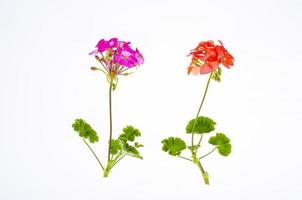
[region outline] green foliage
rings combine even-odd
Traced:
[[[122,148],[119,140],[113,139],[111,140],[110,153],[110,154],[114,155],[118,153]]]
[[[202,134],[204,133],[208,133],[214,130],[215,130],[215,128],[216,122],[209,118],[204,116],[201,116],[197,118],[196,124],[194,129],[194,133]],[[195,118],[191,120],[190,120],[186,127],[186,133],[192,133],[193,130],[192,130],[196,119]]]
[[[231,153],[232,147],[230,143],[230,140],[225,134],[221,133],[216,133],[216,136],[214,136],[210,137],[209,141],[207,141],[211,144],[216,146],[219,152],[222,156],[227,156]]]
[[[93,129],[92,129],[90,125],[82,119],[76,119],[72,125],[73,129],[77,132],[78,132],[79,136],[86,139],[90,139],[89,140],[91,143],[98,142],[99,138],[96,131]]]
[[[218,67],[213,73],[212,71],[211,79],[216,80],[214,81],[220,82],[221,80],[221,73],[222,71],[220,67]]]
[[[162,140],[161,143],[163,144],[162,149],[163,151],[167,152],[171,155],[173,156],[177,156],[180,155],[182,150],[186,149],[186,145],[184,141],[181,139],[177,137],[169,137],[169,138]]]
[[[123,133],[118,137],[118,140],[113,140],[117,148],[118,146],[119,148],[120,149],[115,148],[117,151],[113,151],[115,154],[119,152],[118,151],[122,151],[126,153],[127,155],[142,159],[143,158],[138,150],[138,148],[143,147],[143,145],[142,145],[137,142],[135,142],[135,139],[141,135],[140,131],[132,126],[128,126],[123,129]],[[113,144],[112,142],[111,145]]]
[[[122,141],[122,148],[125,153],[130,156],[137,157],[135,158],[143,159],[143,158],[140,154],[140,152],[139,152],[137,147],[131,145],[127,142]]]
[[[119,137],[119,138],[123,138],[127,140],[128,141],[129,141],[133,142],[135,139],[135,137],[137,137],[141,136],[141,134],[139,130],[131,126],[126,126],[128,127],[123,128],[123,132]]]
[[[144,147],[143,145],[137,142],[135,142],[134,146],[137,148]]]

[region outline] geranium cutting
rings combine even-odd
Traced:
[[[210,151],[204,154],[200,154],[199,151],[201,150],[203,137],[214,132],[216,123],[213,119],[204,115],[205,114],[200,115],[208,90],[211,80],[219,82],[221,81],[221,66],[224,66],[229,69],[234,63],[234,58],[225,48],[221,41],[217,44],[212,41],[201,41],[195,49],[191,50],[189,56],[192,56],[191,62],[188,68],[188,74],[201,75],[209,74],[205,88],[196,116],[187,123],[186,129],[186,133],[191,135],[191,142],[187,145],[185,141],[178,137],[169,137],[163,140],[162,141],[162,150],[172,156],[176,156],[192,163],[198,167],[202,174],[205,184],[209,184],[209,176],[202,163],[204,158],[216,151],[223,156],[227,156],[231,153],[232,147],[230,140],[224,133],[218,132],[213,136],[209,137],[208,142],[213,147]],[[186,157],[181,154],[185,150],[189,150],[191,157]],[[195,140],[197,136],[199,137],[197,141]]]
[[[99,65],[91,67],[91,70],[104,73],[104,74],[109,85],[108,97],[109,107],[109,121],[108,146],[106,164],[106,166],[92,148],[91,143],[96,143],[99,141],[99,137],[96,131],[83,119],[76,119],[72,126],[82,139],[96,159],[103,172],[104,177],[107,177],[114,166],[126,156],[130,156],[141,159],[143,158],[138,149],[144,146],[137,141],[137,137],[141,136],[141,132],[137,129],[130,125],[123,128],[120,135],[115,139],[113,139],[113,134],[112,130],[113,124],[112,101],[112,92],[117,88],[119,76],[127,76],[135,71],[133,69],[138,67],[144,63],[144,58],[138,49],[132,49],[129,42],[121,41],[116,38],[113,38],[109,40],[101,39],[96,46],[96,49],[88,54],[94,56]]]

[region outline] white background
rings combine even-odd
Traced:
[[[150,199],[219,199],[246,200],[263,199],[279,200],[288,199],[295,200],[302,199],[301,120],[301,100],[302,4],[300,0],[275,1],[271,0],[253,1],[232,0],[224,1],[96,1],[39,1],[29,0],[25,1],[1,0],[0,5],[0,90],[0,196],[0,200],[31,199],[131,199],[135,200]],[[231,70],[223,68],[222,83],[212,83],[202,113],[217,121],[217,130],[225,132],[232,139],[233,151],[229,157],[224,158],[216,154],[205,159],[203,163],[210,176],[211,186],[204,185],[198,168],[189,162],[169,156],[161,151],[161,139],[172,135],[189,139],[185,132],[186,122],[195,116],[207,76],[186,76],[186,68],[191,60],[185,55],[201,41],[210,39],[224,41],[225,47],[235,56],[235,65]],[[123,126],[131,124],[139,128],[143,134],[140,140],[145,146],[142,152],[143,161],[127,157],[114,168],[108,179],[103,178],[99,167],[87,148],[71,127],[73,120],[80,117],[88,121],[100,134],[100,143],[94,146],[104,161],[108,134],[108,86],[103,75],[89,69],[97,63],[88,54],[102,37],[109,40],[112,36],[132,43],[132,47],[138,47],[145,58],[145,63],[134,75],[120,78],[118,89],[113,93],[114,135],[118,135]],[[211,148],[205,144],[203,152]]]

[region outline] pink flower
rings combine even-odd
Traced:
[[[89,55],[96,55],[97,60],[102,63],[103,67],[105,67],[106,72],[116,74],[120,74],[128,69],[133,67],[138,66],[144,63],[144,59],[142,55],[139,51],[138,49],[133,50],[130,46],[130,42],[120,41],[116,38],[113,38],[108,41],[101,39],[96,46],[95,50],[89,53]],[[102,58],[98,58],[97,54],[101,54]]]
[[[115,54],[113,62],[120,65],[124,66],[128,68],[130,68],[134,66],[138,65],[138,61],[136,57],[135,56],[135,52],[127,45],[126,45],[122,48],[118,48],[117,51],[116,56]]]
[[[113,38],[108,41],[107,41],[103,39],[100,40],[96,46],[97,49],[93,51],[90,53],[89,54],[89,55],[93,55],[104,52],[105,51],[108,49],[117,47],[118,43],[118,42],[117,38]]]

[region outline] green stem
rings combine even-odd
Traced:
[[[109,95],[109,114],[110,124],[109,139],[108,154],[108,158],[107,160],[109,163],[110,159],[110,151],[111,147],[112,133],[112,92],[113,82],[113,78],[111,75],[110,80]]]
[[[93,154],[96,159],[100,165],[103,170],[104,170],[104,168],[101,162],[93,150],[90,146],[85,140],[84,138],[83,140],[84,142],[88,147]]]
[[[209,179],[208,174],[203,168],[199,160],[198,159],[196,163],[202,174],[204,181],[206,185],[209,185]]]
[[[209,155],[214,152],[217,148],[216,146],[214,149],[213,149],[209,152],[199,158],[199,160]]]
[[[116,158],[113,158],[113,154],[111,160],[113,165],[117,160],[118,160],[121,155],[122,157],[122,154],[124,153],[120,152],[114,157]]]
[[[104,177],[108,177],[109,174],[111,169],[115,166],[116,163],[122,159],[125,155],[126,154],[122,155],[122,153],[120,153],[113,159],[112,159],[108,162],[106,167],[104,171]]]
[[[205,171],[200,162],[198,158],[197,160],[196,154],[194,151],[192,154],[192,158],[193,162],[197,165],[201,172],[205,183],[206,184],[208,185],[209,184],[209,180],[208,173]]]
[[[104,171],[104,177],[108,177],[109,173],[111,169],[112,164],[112,160],[110,160],[107,164],[107,165]]]
[[[124,154],[116,160],[111,167],[111,169],[123,158],[124,158],[126,154]]]
[[[199,146],[202,140],[203,136],[203,134],[201,134],[200,137],[199,141],[197,146]]]
[[[182,156],[178,155],[178,157],[192,162],[193,160],[190,159]]]
[[[202,100],[197,113],[195,119],[192,129],[191,144],[192,148],[194,145],[194,131],[199,115],[202,107],[205,100],[205,99],[208,89],[212,74],[212,72],[209,76],[206,86],[204,94],[202,98]],[[192,149],[191,151],[193,152],[194,150]]]

